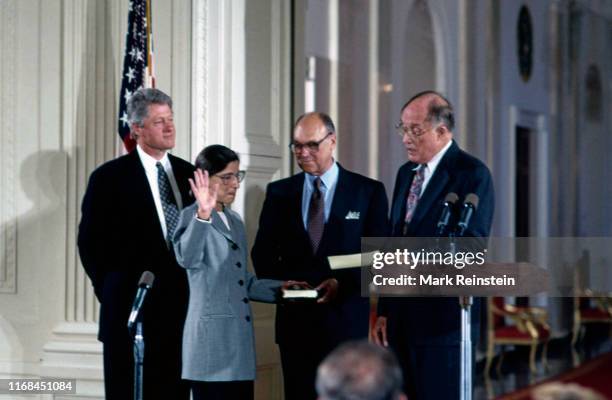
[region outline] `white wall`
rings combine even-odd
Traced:
[[[80,397],[103,396],[101,345],[96,341],[98,305],[79,261],[75,244],[80,213],[79,209],[88,175],[97,166],[116,155],[118,144],[115,118],[123,57],[128,0],[3,0],[0,4],[0,90],[0,165],[0,377],[54,376],[80,379],[77,388]],[[252,241],[267,181],[288,174],[287,150],[289,63],[289,4],[279,0],[237,1],[178,0],[153,2],[153,28],[157,87],[173,96],[178,145],[173,152],[189,161],[207,144],[222,143],[239,150],[248,175],[235,207],[245,218]],[[279,398],[282,389],[278,359],[273,342],[273,307],[255,306],[260,373],[257,389],[258,398]]]

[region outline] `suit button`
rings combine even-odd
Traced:
[[[244,285],[244,281],[243,280],[239,280],[238,283],[241,287],[242,286]]]
[[[231,247],[233,250],[237,250],[238,248],[238,247],[235,243],[234,244],[233,243]]]
[[[241,300],[246,304],[247,302],[248,304],[248,299],[246,297]]]
[[[236,265],[238,268],[241,268],[242,265],[241,262],[237,262]]]
[[[247,322],[250,322],[251,319],[250,316],[246,316],[245,319]]]

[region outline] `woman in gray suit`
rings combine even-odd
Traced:
[[[223,145],[211,145],[202,150],[196,160],[196,170],[190,184],[196,203],[182,210],[173,241],[178,263],[187,270],[190,289],[189,307],[183,334],[182,378],[190,381],[194,399],[252,399],[256,366],[253,321],[249,300],[276,302],[283,281],[258,279],[247,270],[247,242],[244,224],[238,214],[227,207],[233,202],[245,174],[239,167],[239,158],[235,152]],[[286,285],[302,284],[289,281]]]

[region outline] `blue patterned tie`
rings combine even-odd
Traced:
[[[165,218],[167,235],[166,236],[166,241],[170,243],[174,231],[178,222],[179,213],[175,198],[171,187],[170,182],[165,170],[160,162],[156,162],[156,166],[158,171],[158,184],[161,202]]]

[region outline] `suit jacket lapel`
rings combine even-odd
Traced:
[[[211,223],[216,230],[218,231],[229,240],[233,242],[236,242],[233,237],[232,234],[223,221],[222,218],[217,211],[213,209],[211,216]],[[232,226],[231,222],[230,213],[225,213],[225,215],[228,219],[230,226]]]
[[[304,182],[305,178],[305,174],[303,172],[293,177],[291,199],[289,199],[290,207],[290,217],[300,233],[302,237],[308,244],[310,247],[310,239],[307,231],[304,225],[302,215],[302,201]]]
[[[418,201],[417,206],[411,221],[410,222],[410,227],[418,226],[418,225],[429,210],[435,203],[447,183],[449,178],[448,171],[440,164],[431,178],[424,192]]]
[[[413,169],[416,165],[410,162],[408,169],[408,173],[405,178],[400,178],[397,182],[401,185],[394,202],[392,212],[393,234],[401,234],[404,223],[406,202],[408,194],[415,172]]]
[[[184,209],[190,203],[191,193],[189,185],[187,183],[188,178],[192,178],[192,176],[185,176],[175,156],[168,154],[168,156],[176,182],[178,188],[180,193],[181,198],[181,202]]]

